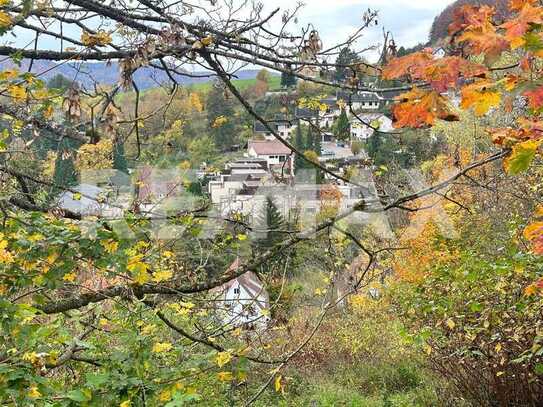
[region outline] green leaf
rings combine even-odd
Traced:
[[[110,377],[109,374],[105,373],[89,373],[86,377],[86,384],[90,387],[95,388],[99,388],[103,386],[108,381]]]
[[[73,390],[69,392],[68,392],[66,396],[71,400],[78,402],[83,402],[91,400],[92,396],[92,394],[90,390],[86,389],[81,389],[83,390],[77,389],[79,390]]]
[[[516,144],[513,148],[511,154],[504,162],[505,168],[508,173],[515,175],[527,170],[535,157],[538,149],[542,141],[536,140],[529,140]]]

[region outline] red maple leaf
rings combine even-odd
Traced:
[[[523,37],[529,29],[532,24],[543,24],[543,8],[539,7],[533,7],[530,3],[526,3],[516,17],[504,23],[500,27],[506,30],[505,38],[510,42],[513,49],[517,48],[525,43]]]
[[[543,107],[543,86],[539,86],[538,88],[528,91],[527,90],[524,94],[528,99],[529,103],[529,107],[535,110],[537,110]]]
[[[419,128],[433,125],[436,119],[451,121],[455,121],[459,120],[458,116],[451,110],[445,98],[435,91],[425,91],[414,87],[412,90],[399,96],[400,103],[392,107],[394,118],[394,126],[398,128],[405,127]]]

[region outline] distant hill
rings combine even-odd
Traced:
[[[448,36],[448,26],[452,23],[455,9],[465,5],[490,5],[496,7],[497,11],[497,17],[500,19],[508,15],[508,8],[509,0],[457,0],[446,8],[445,8],[443,12],[435,18],[431,30],[429,39],[431,44],[435,44],[440,40]]]
[[[115,61],[109,62],[96,62],[90,63],[84,62],[56,63],[49,61],[37,60],[33,62],[32,72],[37,73],[44,73],[40,76],[46,81],[58,74],[61,74],[67,78],[76,81],[86,88],[90,88],[94,82],[107,85],[112,85],[119,82],[120,73],[119,64]],[[169,82],[169,78],[165,72],[154,68],[144,67],[137,70],[133,76],[139,88],[143,90],[156,87],[165,82]],[[180,83],[186,85],[209,83],[211,79],[207,77],[196,78],[178,75],[174,75],[175,79]],[[242,80],[250,80],[255,79],[259,71],[256,69],[246,69],[236,73],[237,79]],[[27,70],[30,62],[26,60],[22,62],[21,70]],[[0,63],[0,69],[5,69],[13,64],[9,62]],[[196,75],[202,75],[206,72],[195,72]]]

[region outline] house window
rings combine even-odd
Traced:
[[[239,296],[240,292],[240,288],[238,287],[236,288],[234,288],[234,294],[238,294]]]
[[[286,157],[284,156],[279,156],[279,162],[284,162],[286,161]]]

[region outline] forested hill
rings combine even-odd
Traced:
[[[111,85],[119,82],[120,70],[117,62],[80,62],[57,64],[50,61],[36,60],[32,65],[32,72],[38,74],[43,73],[42,78],[47,81],[56,75],[60,74],[69,79],[78,82],[86,88],[91,88],[94,83],[107,85]],[[164,71],[150,67],[143,67],[134,73],[133,78],[139,88],[142,90],[156,87],[170,79]],[[207,82],[211,80],[209,77],[205,76],[206,72],[195,72],[193,77],[178,75],[174,75],[175,79],[180,83],[186,85]],[[237,72],[237,79],[254,79],[260,70],[252,70],[248,69]],[[21,70],[27,70],[29,65],[29,60],[23,60],[21,66]],[[0,63],[0,71],[8,68],[11,62]]]
[[[439,15],[435,19],[432,26],[429,39],[431,44],[434,44],[441,39],[445,38],[448,34],[448,28],[453,19],[455,9],[464,5],[485,5],[483,4],[494,6],[497,8],[497,14],[498,18],[505,17],[507,13],[509,0],[458,0],[451,4]]]

